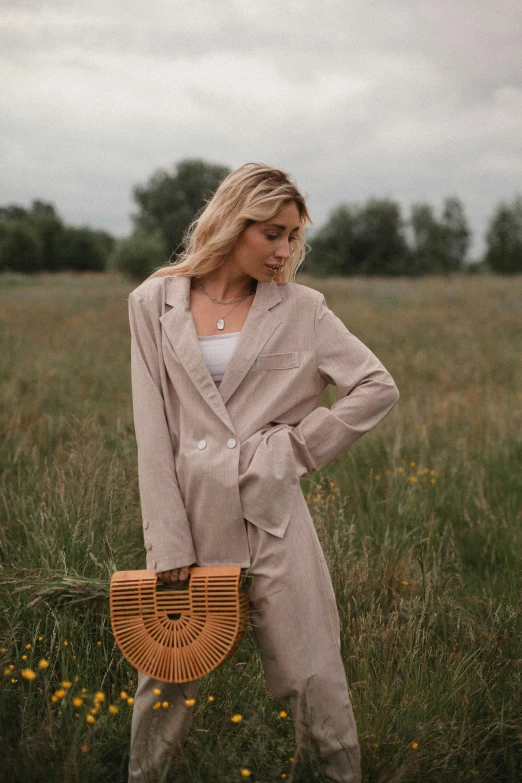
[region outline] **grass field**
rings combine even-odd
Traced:
[[[400,401],[382,423],[321,472],[301,480],[331,570],[343,629],[343,652],[361,742],[365,783],[521,781],[522,777],[521,467],[522,461],[522,278],[453,276],[446,279],[299,279],[325,293],[328,303],[354,334],[373,350],[393,376],[401,393]],[[0,664],[0,782],[7,783],[125,782],[132,707],[121,692],[133,697],[137,676],[114,644],[108,612],[108,587],[112,571],[145,567],[131,403],[127,295],[134,286],[115,275],[0,276]],[[204,680],[194,711],[194,722],[181,767],[163,778],[190,783],[234,783],[246,769],[255,783],[325,781],[312,751],[300,760],[291,777],[294,748],[291,716],[280,718],[281,707],[266,690],[254,645],[249,636],[233,659]],[[336,399],[335,389],[325,390],[324,405]],[[36,672],[34,680],[23,677],[24,668]],[[244,716],[240,724],[230,721],[235,712]],[[97,691],[106,697],[93,707]]]

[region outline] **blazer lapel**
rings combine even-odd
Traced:
[[[209,372],[202,355],[193,317],[190,308],[190,278],[186,276],[172,276],[165,279],[165,301],[173,308],[159,318],[171,345],[201,396],[228,427],[234,430],[225,404],[239,385],[266,342],[281,323],[281,318],[269,309],[281,301],[277,282],[259,283],[253,301],[218,390]]]
[[[219,388],[219,392],[224,402],[228,401],[243,379],[259,354],[264,345],[281,323],[281,317],[270,309],[281,301],[278,285],[274,280],[267,283],[258,283],[254,299],[227,366]]]

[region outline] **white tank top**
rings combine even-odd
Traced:
[[[232,333],[197,337],[198,338],[203,357],[211,376],[218,387],[222,379],[228,362],[237,342],[240,332]]]

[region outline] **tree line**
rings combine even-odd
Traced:
[[[486,250],[481,263],[466,264],[471,235],[463,204],[457,196],[445,198],[439,217],[429,203],[416,203],[411,206],[409,218],[403,217],[400,205],[392,199],[369,198],[363,205],[343,203],[332,210],[324,224],[313,234],[303,270],[313,275],[418,276],[466,271],[513,274],[522,272],[522,196],[516,196],[512,203],[500,202],[491,216],[486,234]],[[13,204],[0,208],[0,270],[30,273],[65,270],[96,271],[116,269],[133,278],[142,279],[181,250],[186,230],[230,170],[224,166],[209,163],[199,159],[184,159],[171,170],[157,170],[146,183],[137,185],[132,189],[137,211],[132,215],[133,229],[129,237],[116,239],[106,231],[66,226],[52,204],[37,200],[28,208]]]
[[[107,267],[108,258],[115,248],[116,240],[106,231],[66,226],[56,211],[53,204],[34,199],[29,209],[15,204],[0,207],[0,272],[7,271],[21,272],[30,274],[45,271],[57,272],[65,270],[88,271],[104,271]]]

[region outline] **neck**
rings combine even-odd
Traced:
[[[255,289],[257,281],[252,277],[243,275],[235,277],[221,273],[219,269],[204,275],[199,278],[195,278],[195,285],[201,284],[213,297],[224,300],[229,300],[241,297]]]

